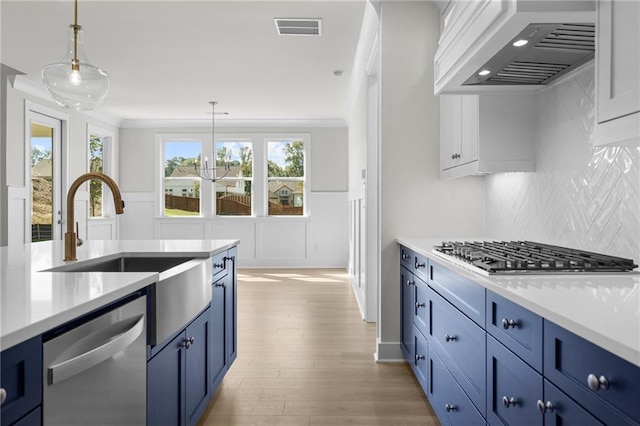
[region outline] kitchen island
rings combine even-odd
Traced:
[[[0,399],[6,400],[2,407],[2,424],[11,424],[16,421],[32,424],[48,423],[46,387],[54,382],[52,368],[42,370],[42,347],[62,334],[80,329],[100,315],[136,300],[142,301],[143,318],[137,317],[130,328],[106,340],[106,346],[117,340],[142,341],[142,372],[140,378],[143,393],[142,408],[133,424],[142,424],[157,416],[159,411],[165,416],[169,413],[175,420],[171,424],[195,424],[236,355],[235,329],[236,301],[235,281],[237,240],[123,240],[119,241],[87,241],[77,249],[77,262],[63,262],[64,245],[61,240],[0,248],[0,347],[3,359]],[[86,409],[72,424],[107,424]],[[97,365],[104,366],[129,356],[121,350]],[[165,359],[171,359],[174,364],[158,367]],[[60,386],[69,386],[69,380],[62,377]],[[133,267],[124,268],[124,260],[132,261]],[[103,267],[121,264],[121,270]],[[36,400],[25,405],[28,394]],[[44,404],[40,398],[43,393],[45,398]],[[165,287],[174,287],[169,293]]]

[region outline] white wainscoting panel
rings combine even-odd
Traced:
[[[281,219],[267,220],[257,223],[256,235],[257,247],[257,256],[259,259],[285,260],[298,260],[307,258],[306,249],[307,220],[302,221],[297,218],[293,220],[287,220]]]
[[[9,224],[8,229],[7,241],[8,245],[24,244],[31,241],[26,239],[27,235],[30,234],[30,225],[27,221],[27,210],[29,207],[28,198],[30,195],[29,189],[25,187],[20,187],[8,186],[8,206],[7,219]]]
[[[181,219],[174,218],[170,219],[157,219],[155,225],[155,234],[157,239],[210,239],[209,223],[203,219],[198,218],[193,220],[189,219]]]
[[[100,218],[96,219],[89,219],[87,225],[87,239],[94,240],[110,240],[117,239],[116,224],[116,220],[113,218]]]
[[[155,193],[127,192],[129,193],[122,193],[122,197],[125,203],[124,213],[119,218],[119,239],[134,239],[145,240],[154,239],[155,211]]]
[[[309,202],[312,203],[313,209],[308,228],[309,233],[307,243],[307,257],[314,259],[322,259],[331,260],[348,258],[348,231],[349,207],[347,197],[345,193],[335,193],[328,192],[324,193],[311,193]]]
[[[590,143],[594,128],[594,66],[587,66],[565,80],[545,89],[537,95],[536,147],[536,173],[516,174],[498,174],[487,177],[486,234],[494,238],[505,239],[526,239],[577,248],[640,260],[640,147],[592,147]]]

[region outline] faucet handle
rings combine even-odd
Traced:
[[[83,243],[83,238],[82,240],[79,236],[79,225],[77,221],[76,224],[76,246],[81,246]]]

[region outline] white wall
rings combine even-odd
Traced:
[[[439,8],[432,2],[395,1],[381,3],[381,169],[380,201],[381,205],[381,277],[378,355],[379,360],[402,358],[399,347],[400,334],[399,265],[398,249],[395,241],[398,236],[448,236],[481,235],[484,231],[484,180],[480,178],[467,178],[445,181],[439,180],[439,98],[433,95],[433,60],[439,35]]]
[[[230,127],[218,122],[215,133],[236,135],[249,134],[310,134],[309,175],[310,192],[306,204],[310,216],[281,218],[271,217],[162,218],[157,215],[155,210],[154,161],[155,134],[206,134],[209,128],[179,127],[129,127],[120,129],[120,183],[126,205],[125,213],[120,220],[120,238],[125,239],[240,238],[238,261],[240,267],[347,267],[347,238],[348,216],[347,192],[348,156],[346,127]]]
[[[487,177],[487,235],[500,239],[526,239],[577,248],[640,260],[640,147],[591,147],[590,141],[593,136],[594,116],[594,67],[592,63],[538,93],[535,135],[536,173],[496,174]]]

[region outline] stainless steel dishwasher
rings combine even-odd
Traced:
[[[43,425],[110,425],[146,425],[146,296],[141,296],[125,303],[79,324],[72,324],[71,328],[45,342],[43,346]]]

